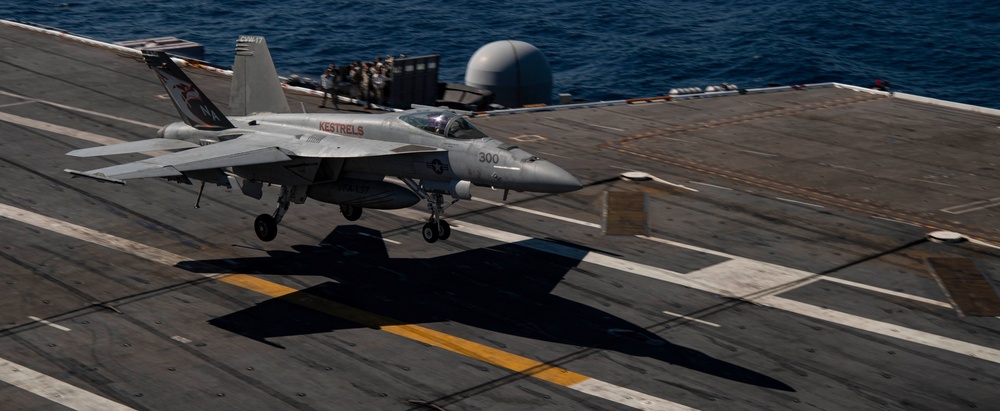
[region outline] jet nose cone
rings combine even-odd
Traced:
[[[583,187],[581,182],[574,176],[565,170],[550,162],[546,161],[537,161],[533,164],[531,176],[529,179],[530,185],[535,187],[529,191],[556,193],[575,191]]]

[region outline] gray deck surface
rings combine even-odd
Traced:
[[[427,401],[448,410],[695,408],[700,409],[994,409],[1000,399],[1000,319],[957,316],[928,270],[925,258],[969,258],[995,283],[1000,275],[1000,250],[969,242],[954,244],[925,241],[930,230],[958,231],[980,241],[1000,242],[1000,189],[998,117],[839,88],[478,117],[474,121],[488,133],[505,140],[521,136],[519,146],[568,168],[586,184],[581,191],[558,195],[512,193],[506,207],[476,200],[460,202],[446,211],[456,230],[449,240],[428,245],[420,237],[425,205],[393,212],[368,211],[357,223],[346,222],[334,206],[313,201],[291,207],[274,242],[261,244],[250,229],[255,215],[271,212],[279,190],[269,187],[260,201],[217,187],[207,187],[199,210],[193,207],[198,188],[158,180],[132,181],[125,187],[69,178],[63,168],[87,170],[143,157],[71,158],[63,153],[94,145],[93,136],[129,141],[154,137],[157,127],[179,120],[154,75],[142,62],[101,49],[0,24],[0,401],[5,409],[105,409],[99,397],[136,409],[427,409],[407,400]],[[603,236],[600,226],[604,191],[643,191],[649,194],[650,237]],[[191,77],[225,112],[229,83],[225,77],[194,70]],[[617,175],[634,169],[697,192],[654,181],[624,181]],[[318,98],[289,93],[289,106],[317,111]],[[502,193],[476,187],[475,198],[500,203]],[[56,389],[59,380],[77,388]]]

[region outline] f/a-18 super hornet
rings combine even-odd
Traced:
[[[143,50],[144,62],[154,70],[184,121],[163,126],[157,133],[158,138],[70,151],[69,156],[86,157],[165,150],[171,153],[133,162],[83,172],[65,170],[74,175],[123,185],[129,179],[162,178],[191,185],[191,179],[201,181],[198,202],[206,182],[231,188],[234,183],[247,195],[260,200],[264,184],[280,185],[281,191],[274,213],[258,215],[253,228],[263,242],[276,238],[277,226],[291,203],[302,204],[308,198],[339,205],[344,217],[351,222],[360,218],[364,208],[381,209],[407,208],[425,199],[431,215],[422,229],[422,236],[428,243],[449,238],[451,229],[442,216],[448,194],[455,200],[470,199],[472,185],[507,190],[556,193],[580,189],[581,183],[567,171],[516,146],[489,137],[459,113],[445,109],[427,108],[378,115],[362,114],[291,113],[263,36],[241,36],[237,43],[230,97],[230,116],[226,117],[164,52]],[[403,185],[383,180],[387,177],[397,177]]]

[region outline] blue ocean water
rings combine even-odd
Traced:
[[[747,88],[769,83],[796,84],[832,81],[865,86],[877,79],[891,79],[894,90],[1000,109],[1000,17],[1000,1],[877,1],[771,0],[721,1],[587,0],[544,2],[522,0],[449,2],[443,1],[265,1],[151,0],[99,1],[95,0],[21,1],[0,0],[0,18],[40,23],[101,40],[118,41],[170,35],[205,44],[207,61],[230,66],[236,37],[241,34],[265,35],[280,73],[317,77],[328,63],[371,59],[378,54],[441,55],[440,81],[463,83],[467,61],[479,47],[495,40],[514,39],[532,43],[546,55],[553,69],[554,90],[590,100],[605,100],[666,94],[670,88],[714,85],[726,82]]]

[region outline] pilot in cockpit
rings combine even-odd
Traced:
[[[434,116],[430,116],[428,120],[429,128],[435,133],[439,135],[444,135],[444,129],[447,124],[448,120],[447,116],[443,114]]]
[[[459,114],[451,112],[416,112],[402,115],[398,118],[411,125],[427,132],[451,139],[479,139],[489,137],[478,129],[470,122]]]

